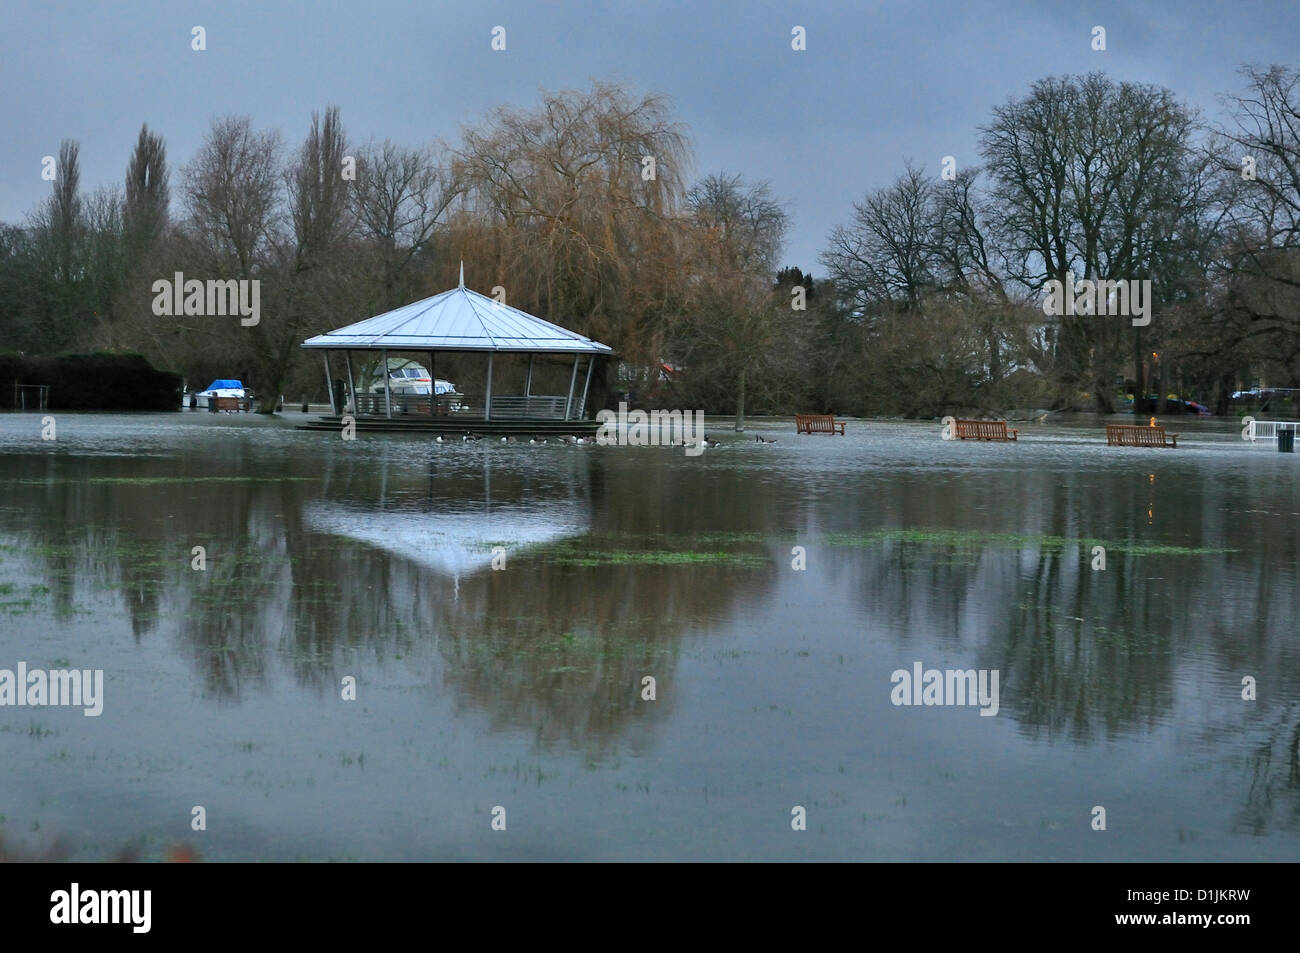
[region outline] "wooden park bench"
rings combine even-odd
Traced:
[[[797,433],[837,433],[844,436],[845,430],[845,422],[836,420],[833,415],[809,414],[796,414],[796,421]]]
[[[1018,441],[1018,430],[1008,430],[1006,421],[996,420],[959,420],[955,421],[955,438],[962,440],[971,439],[987,441]]]
[[[1116,424],[1106,424],[1107,445],[1118,446],[1176,447],[1177,434],[1167,434],[1163,426],[1147,426]]]
[[[250,402],[248,398],[226,397],[213,397],[209,399],[214,402],[215,412],[248,412]]]

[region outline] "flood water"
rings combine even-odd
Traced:
[[[1243,443],[1233,422],[1176,421],[1179,449],[1107,448],[1099,419],[1022,425],[1019,444],[943,442],[937,423],[849,421],[847,436],[797,436],[787,421],[758,422],[743,436],[710,426],[723,445],[694,458],[675,448],[429,442],[427,438],[359,434],[355,442],[248,417],[57,414],[57,439],[43,442],[38,415],[0,416],[0,667],[103,669],[103,715],[87,718],[79,708],[0,707],[0,836],[10,848],[40,852],[60,841],[73,859],[99,860],[135,844],[147,860],[182,842],[209,860],[1293,860],[1300,856],[1300,457]],[[997,671],[1000,707],[992,717],[969,705],[894,705],[891,674],[923,668]],[[191,830],[193,807],[205,808],[206,831]],[[794,807],[806,809],[806,831],[792,830]],[[493,808],[505,808],[506,831],[492,830]],[[1105,569],[1092,569],[1094,546],[1105,547]],[[1093,830],[1096,806],[1106,809],[1106,831]],[[342,699],[345,678],[355,678],[356,701]]]

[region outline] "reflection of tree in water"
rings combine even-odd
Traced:
[[[510,554],[505,572],[482,567],[455,580],[369,546],[347,543],[306,531],[296,518],[285,527],[289,548],[295,554],[292,605],[295,672],[300,681],[316,680],[342,639],[376,653],[409,652],[409,642],[436,644],[442,682],[462,707],[483,710],[496,727],[530,730],[544,745],[566,740],[598,756],[641,720],[664,718],[672,704],[667,686],[691,620],[728,612],[736,589],[736,570],[717,566],[575,566],[558,560],[570,550],[549,545]],[[493,451],[428,455],[423,479],[410,467],[383,461],[364,469],[339,465],[326,472],[326,491],[331,497],[366,501],[377,519],[444,512],[510,513],[510,507],[573,503],[595,520],[622,523],[623,508],[612,517],[607,509],[619,504],[653,526],[691,528],[671,493],[646,492],[643,469],[624,473],[628,486],[612,490],[601,451],[557,448],[495,459]],[[655,676],[660,694],[654,703],[641,700],[641,677]],[[333,598],[322,599],[311,583],[332,579],[339,586]]]
[[[1037,503],[1012,527],[991,511],[935,500],[930,487],[898,482],[888,489],[903,499],[881,500],[878,486],[858,509],[838,498],[828,520],[820,507],[779,482],[771,494],[746,493],[741,473],[727,469],[691,475],[691,507],[682,506],[681,474],[658,466],[633,475],[598,455],[567,459],[598,478],[504,469],[485,473],[465,457],[416,479],[408,469],[340,466],[331,488],[345,496],[417,511],[470,500],[487,485],[498,503],[541,497],[578,485],[595,519],[642,540],[657,533],[686,536],[697,527],[700,507],[709,508],[711,525],[757,533],[793,521],[845,529],[843,514],[907,515],[916,525],[970,527],[973,541],[957,546],[888,541],[862,549],[838,549],[826,572],[852,575],[866,613],[907,639],[926,638],[968,647],[970,666],[1001,670],[1002,706],[1030,737],[1089,743],[1155,729],[1173,716],[1180,658],[1202,651],[1206,636],[1212,652],[1231,654],[1234,669],[1292,671],[1278,655],[1285,599],[1295,583],[1275,573],[1297,563],[1294,540],[1265,524],[1267,513],[1232,521],[1207,514],[1177,544],[1237,551],[1232,553],[1134,554],[1111,550],[1106,572],[1093,572],[1086,546],[1035,543],[1035,534],[1143,541],[1142,529],[1124,529],[1134,512],[1144,518],[1152,497],[1147,480],[1120,478],[1084,497],[1064,491],[1059,476],[1014,474]],[[301,527],[297,489],[288,486],[276,507],[292,572],[275,601],[284,606],[279,647],[291,661],[296,680],[334,690],[341,651],[364,649],[380,659],[435,639],[445,685],[464,706],[486,711],[495,726],[532,729],[543,744],[566,739],[598,755],[640,719],[660,716],[672,695],[661,691],[691,620],[729,615],[740,593],[770,581],[770,573],[743,573],[715,566],[604,566],[580,569],[552,563],[546,551],[513,559],[507,573],[483,571],[454,582],[381,552],[315,534]],[[1249,829],[1296,825],[1296,722],[1283,720],[1251,757],[1241,824]],[[638,686],[644,673],[660,679],[661,699],[644,713]],[[1194,486],[1170,506],[1212,508]],[[1024,542],[978,542],[979,533],[1023,533]],[[1207,590],[1234,594],[1207,607],[1200,596]]]
[[[494,727],[528,730],[544,745],[567,741],[598,758],[641,721],[664,718],[672,705],[671,682],[683,637],[694,620],[729,612],[737,590],[735,569],[714,565],[620,565],[576,566],[564,560],[573,550],[561,543],[510,554],[505,571],[483,569],[454,580],[361,547],[353,548],[349,565],[361,569],[356,577],[388,597],[346,596],[354,582],[349,578],[340,604],[371,609],[395,605],[412,607],[406,627],[436,641],[444,685],[461,707],[486,711]],[[596,523],[623,525],[628,511],[650,526],[692,529],[673,493],[646,486],[644,469],[609,474],[599,451],[558,449],[558,460],[539,470],[536,457],[517,467],[495,465],[489,456],[455,457],[448,463],[434,462],[427,488],[401,481],[392,471],[372,474],[385,488],[374,504],[394,503],[409,511],[434,512],[447,505],[461,510],[477,498],[490,508],[576,499]],[[332,488],[353,499],[361,495],[358,473],[335,474]],[[629,541],[599,533],[576,538],[607,551]],[[647,674],[657,678],[658,700],[649,703],[641,698],[641,678]],[[610,481],[626,480],[627,486],[609,487]],[[640,547],[657,545],[640,538]]]
[[[991,635],[989,650],[990,664],[1002,670],[1003,704],[1016,714],[1022,729],[1032,738],[1065,736],[1079,743],[1115,738],[1123,734],[1152,729],[1168,716],[1174,701],[1174,637],[1168,628],[1147,624],[1146,594],[1119,560],[1106,587],[1091,576],[1086,559],[1073,552],[1064,560],[1059,552],[1038,553],[1039,567],[1017,607]]]
[[[1286,707],[1281,717],[1265,730],[1263,740],[1253,744],[1248,754],[1239,760],[1244,761],[1245,802],[1238,811],[1234,831],[1263,835],[1273,829],[1300,830],[1300,715],[1294,703]]]
[[[1289,640],[1277,638],[1277,630],[1256,629],[1247,621],[1243,637],[1214,639],[1219,670],[1233,674],[1224,686],[1213,720],[1199,732],[1192,742],[1200,751],[1210,747],[1225,752],[1221,764],[1226,789],[1243,791],[1244,799],[1233,830],[1263,835],[1274,829],[1300,830],[1300,701],[1300,667],[1296,663],[1296,648]],[[1254,701],[1243,700],[1241,677],[1249,674],[1256,680]],[[1267,601],[1273,601],[1278,593],[1265,589],[1260,594]],[[1270,614],[1268,609],[1261,610],[1261,618]],[[1253,591],[1256,586],[1242,584]]]
[[[1100,484],[1084,495],[1055,474],[981,472],[981,486],[967,494],[937,492],[932,483],[898,481],[872,490],[869,501],[841,500],[827,526],[862,531],[841,514],[880,513],[884,527],[945,527],[965,531],[963,538],[908,541],[885,539],[862,545],[850,559],[863,610],[904,639],[923,638],[969,645],[973,663],[1002,669],[1004,701],[1028,730],[1085,740],[1148,728],[1166,717],[1173,700],[1177,658],[1217,619],[1278,618],[1277,610],[1264,611],[1264,592],[1294,592],[1293,580],[1274,577],[1276,566],[1294,564],[1294,541],[1283,543],[1286,552],[1273,551],[1256,540],[1280,537],[1257,516],[1239,522],[1216,515],[1187,519],[1194,529],[1171,542],[1181,548],[1204,547],[1237,552],[1164,553],[1140,549],[1166,540],[1145,529],[1147,510],[1215,510],[1222,490],[1185,482],[1154,496],[1147,473],[1124,471],[1091,475]],[[1205,591],[1224,590],[1233,571],[1264,580],[1255,591],[1233,588],[1234,597],[1197,610]],[[1105,572],[1091,570],[1088,537],[1115,540]],[[1021,512],[1005,514],[1005,499],[1027,500]]]
[[[165,618],[208,695],[233,701],[269,689],[277,666],[318,693],[337,693],[341,676],[399,659],[466,710],[484,711],[495,727],[533,731],[542,744],[569,742],[600,758],[628,733],[637,746],[637,725],[665,717],[673,703],[672,682],[682,639],[694,620],[730,614],[738,570],[716,565],[575,565],[560,558],[582,550],[591,518],[620,524],[631,513],[637,527],[658,528],[680,538],[669,542],[601,535],[603,549],[689,547],[694,518],[669,484],[646,495],[644,466],[621,470],[610,478],[598,451],[557,446],[548,458],[463,450],[437,457],[425,445],[392,443],[364,455],[326,454],[307,463],[286,457],[251,467],[237,460],[158,463],[137,460],[119,483],[104,479],[104,460],[73,461],[57,483],[27,488],[41,517],[20,528],[37,539],[45,576],[59,585],[70,608],[87,585],[121,590],[135,632],[147,632]],[[585,516],[574,545],[512,552],[505,573],[477,566],[454,579],[377,547],[312,529],[303,508],[321,498],[346,500],[377,525],[412,514],[508,514],[567,503]],[[728,521],[744,527],[756,514],[724,470],[704,494]],[[657,678],[658,700],[641,700],[642,676]],[[206,571],[190,569],[191,546],[206,547]],[[190,478],[215,476],[227,482],[189,482]],[[281,480],[311,473],[311,483]],[[761,589],[751,569],[740,575]],[[610,493],[608,479],[625,483]]]
[[[207,570],[193,571],[190,579],[177,579],[177,594],[188,592],[188,599],[180,608],[177,624],[177,641],[192,660],[204,684],[205,692],[222,698],[239,699],[248,687],[265,687],[268,675],[267,647],[284,619],[282,600],[285,588],[284,543],[278,536],[278,514],[272,513],[271,500],[265,499],[275,490],[258,490],[230,495],[220,515],[220,528],[209,529],[213,542],[207,545]],[[220,540],[242,539],[244,545],[237,551],[225,552]]]
[[[14,456],[7,459],[9,476],[16,481],[51,481],[43,484],[20,482],[10,490],[14,510],[7,516],[4,528],[24,538],[17,554],[33,561],[44,581],[55,617],[67,622],[80,612],[78,582],[90,582],[94,599],[105,587],[120,593],[137,639],[156,629],[160,618],[161,596],[171,573],[160,555],[157,537],[164,520],[157,501],[149,492],[134,487],[128,492],[113,479],[128,480],[132,461],[125,459],[101,459],[72,456],[55,458]]]
[[[906,652],[928,663],[927,644],[937,642],[947,654],[957,654],[963,666],[999,670],[1002,711],[1012,715],[1030,737],[1066,737],[1083,742],[1153,726],[1166,716],[1172,702],[1172,657],[1168,630],[1140,624],[1144,612],[1092,579],[1078,553],[1027,545],[885,541],[855,552],[862,604],[879,629],[897,631],[899,640],[912,643]],[[1118,565],[1109,582],[1130,590]]]
[[[961,529],[972,535],[961,545],[890,540],[822,549],[819,584],[851,586],[869,625],[893,633],[910,657],[928,661],[936,646],[968,666],[1001,670],[1002,707],[1029,737],[1089,743],[1148,730],[1173,718],[1180,659],[1210,654],[1221,672],[1273,673],[1280,683],[1254,704],[1272,727],[1256,736],[1231,709],[1202,741],[1220,751],[1237,736],[1224,761],[1243,791],[1242,829],[1297,826],[1297,720],[1279,701],[1297,697],[1294,655],[1285,638],[1294,628],[1295,566],[1300,565],[1300,538],[1277,523],[1295,504],[1231,471],[1155,485],[1141,469],[1092,471],[1076,479],[1051,472],[980,470],[979,483],[875,476],[812,492],[798,470],[766,470],[757,490],[750,471],[704,461],[642,463],[651,451],[562,448],[442,453],[396,440],[343,452],[170,459],[10,457],[6,473],[53,483],[15,486],[4,526],[31,544],[26,556],[44,573],[56,612],[71,616],[89,588],[120,591],[137,638],[170,621],[209,693],[229,699],[269,682],[274,665],[284,665],[297,684],[336,693],[340,675],[399,657],[499,726],[533,729],[544,743],[565,741],[599,752],[672,702],[665,688],[691,625],[734,615],[737,601],[770,585],[777,569],[741,571],[715,565],[565,565],[546,549],[512,557],[507,572],[476,571],[455,581],[377,548],[314,531],[302,519],[305,499],[343,500],[390,515],[574,498],[591,513],[593,539],[648,546],[686,545],[703,522],[710,530],[815,543],[816,532],[865,533],[884,527]],[[1091,572],[1085,546],[1041,543],[1050,535],[1233,550],[1229,553],[1178,555],[1109,553],[1106,572]],[[186,476],[251,475],[267,482],[184,483]],[[190,570],[190,546],[208,545],[208,572]],[[640,702],[643,674],[659,678],[659,702]],[[179,479],[155,484],[112,483],[141,476]],[[707,548],[738,549],[724,539]]]
[[[945,527],[969,531],[962,543],[879,541],[847,552],[839,568],[852,576],[864,613],[874,627],[891,632],[918,659],[935,645],[955,649],[965,666],[1000,669],[1002,707],[1029,737],[1090,743],[1155,729],[1174,719],[1179,698],[1198,691],[1196,679],[1180,671],[1180,661],[1210,653],[1218,672],[1273,673],[1272,691],[1255,703],[1273,722],[1262,738],[1240,725],[1245,716],[1230,691],[1219,707],[1226,711],[1196,742],[1198,749],[1222,751],[1244,800],[1238,826],[1253,831],[1300,828],[1300,724],[1293,707],[1279,707],[1300,695],[1289,632],[1294,632],[1295,566],[1300,565],[1300,537],[1278,529],[1277,510],[1294,509],[1273,487],[1198,474],[1155,492],[1150,475],[1137,470],[1091,474],[1088,494],[1053,474],[983,472],[977,492],[937,493],[934,486],[900,481],[872,491],[870,501],[842,500],[821,525],[863,533],[851,514],[874,513],[879,521],[867,527]],[[1114,539],[1105,571],[1093,571],[1083,538]],[[1125,545],[1163,544],[1222,552],[1124,552]],[[1024,510],[1007,515],[992,500],[1023,500]],[[1078,543],[1035,542],[1036,535],[1073,537]],[[1239,513],[1225,517],[1223,498],[1234,497]],[[1175,536],[1149,527],[1187,527]]]
[[[674,704],[673,678],[683,639],[693,619],[704,618],[732,600],[734,569],[672,566],[605,566],[580,570],[547,564],[547,552],[524,558],[517,566],[522,581],[514,583],[505,572],[476,581],[468,593],[465,585],[438,643],[445,664],[444,681],[462,703],[490,712],[494,726],[528,728],[544,746],[564,740],[586,749],[591,757],[603,756],[630,727],[647,719],[663,719]],[[648,674],[657,680],[657,701],[642,701],[641,681]]]
[[[358,653],[377,662],[399,656],[455,698],[459,708],[484,710],[494,728],[534,729],[543,744],[565,739],[594,753],[603,753],[640,720],[665,716],[672,697],[663,691],[675,668],[683,629],[659,618],[660,599],[667,598],[680,607],[690,600],[674,591],[688,588],[687,571],[677,569],[675,584],[592,588],[574,596],[574,568],[546,566],[546,551],[512,558],[507,571],[482,570],[457,581],[359,544],[308,536],[274,602],[282,608],[280,654],[289,660],[297,683],[336,693],[342,674],[356,673]],[[659,700],[651,704],[640,700],[640,678],[652,674],[660,683]],[[216,617],[211,627],[193,627],[190,635],[208,647],[227,621]],[[268,646],[248,645],[248,657]]]

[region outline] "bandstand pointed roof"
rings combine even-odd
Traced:
[[[474,351],[597,355],[613,353],[610,347],[466,288],[462,264],[459,287],[344,327],[313,337],[302,343],[304,348],[354,349],[361,350]]]

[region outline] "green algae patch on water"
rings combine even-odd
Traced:
[[[713,565],[741,568],[757,568],[769,564],[769,560],[756,554],[723,552],[719,551],[625,550],[571,550],[557,555],[555,560],[558,564],[588,567],[628,565],[633,566],[656,566]]]
[[[763,544],[765,536],[753,533],[733,534],[727,533],[678,535],[614,532],[563,541],[546,548],[549,562],[556,565],[585,567],[620,566],[708,567],[751,569],[771,566],[771,559],[766,553],[754,551],[754,546]]]
[[[1015,547],[1035,546],[1051,551],[1060,551],[1068,548],[1102,546],[1107,550],[1136,556],[1179,555],[1202,555],[1232,553],[1235,549],[1204,547],[1191,547],[1166,544],[1084,538],[1071,538],[1049,535],[1034,535],[953,530],[892,529],[860,534],[832,533],[822,538],[832,546],[868,548],[889,542],[898,542],[926,546],[966,549],[990,546]]]

